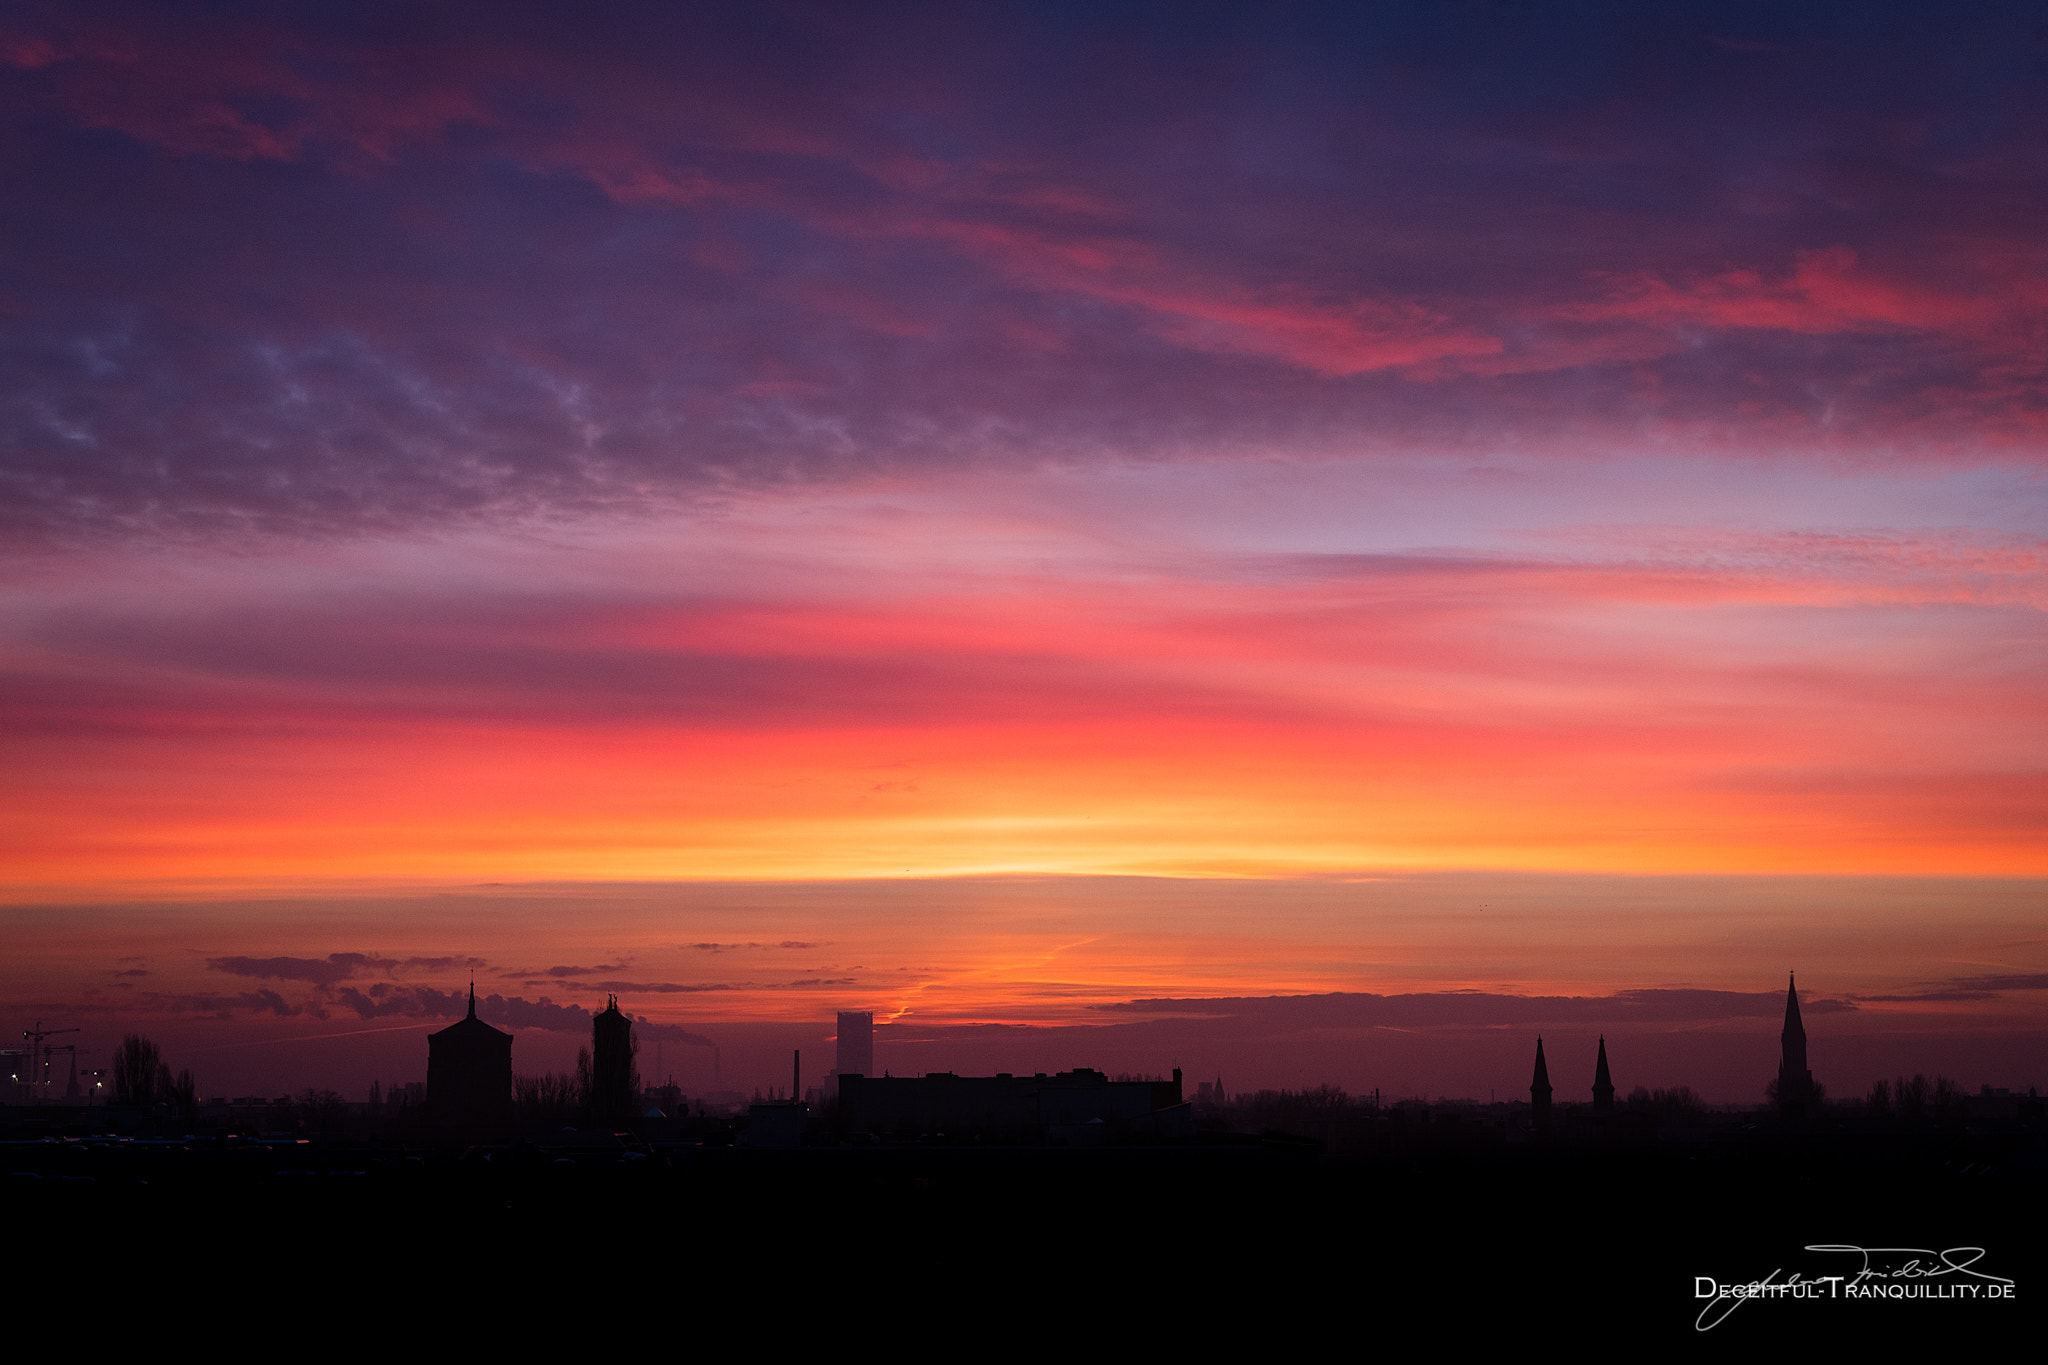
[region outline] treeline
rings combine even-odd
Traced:
[[[1213,1111],[1239,1122],[1280,1126],[1338,1119],[1400,1114],[1415,1116],[1440,1111],[1446,1114],[1497,1107],[1473,1101],[1388,1100],[1383,1104],[1371,1096],[1353,1096],[1341,1087],[1325,1084],[1299,1090],[1271,1089],[1240,1093]],[[1638,1085],[1623,1102],[1627,1109],[1670,1119],[1705,1114],[1710,1110],[1706,1101],[1688,1086],[1652,1089]]]
[[[1868,1117],[1908,1122],[1954,1122],[1964,1117],[1967,1096],[1959,1084],[1945,1075],[1938,1075],[1931,1081],[1923,1074],[1916,1074],[1911,1079],[1902,1076],[1889,1083],[1882,1079],[1875,1081],[1865,1099],[1865,1112]]]
[[[578,1048],[575,1071],[513,1076],[514,1111],[521,1124],[537,1128],[569,1127],[590,1124],[615,1127],[630,1122],[648,1104],[637,1069],[630,1066],[630,1053],[621,1077],[598,1077],[590,1048]],[[630,1050],[637,1053],[637,1039]]]
[[[1297,1091],[1269,1089],[1237,1094],[1224,1105],[1206,1108],[1212,1127],[1224,1124],[1245,1131],[1294,1128],[1306,1130],[1310,1125],[1383,1116],[1429,1121],[1429,1116],[1495,1108],[1475,1102],[1388,1101],[1383,1110],[1371,1096],[1354,1097],[1341,1088],[1326,1084]],[[1874,1082],[1860,1107],[1864,1118],[1903,1123],[1956,1123],[1966,1119],[1969,1097],[1961,1085],[1950,1077],[1918,1075]],[[1666,1122],[1706,1119],[1716,1109],[1687,1085],[1665,1088],[1635,1087],[1618,1108]],[[1776,1083],[1766,1086],[1766,1098],[1776,1101]],[[1852,1100],[1839,1108],[1853,1115],[1857,1107]],[[1814,1099],[1821,1100],[1825,1092],[1815,1083]],[[1519,1095],[1509,1103],[1527,1103]]]

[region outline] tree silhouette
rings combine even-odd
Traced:
[[[551,1127],[571,1125],[581,1120],[588,1101],[587,1065],[580,1067],[581,1074],[561,1073],[514,1077],[514,1097],[520,1119],[537,1127]]]
[[[348,1112],[344,1097],[334,1090],[308,1088],[297,1098],[292,1107],[294,1119],[302,1126],[323,1136],[342,1124]]]
[[[1681,1119],[1696,1118],[1705,1114],[1707,1107],[1705,1101],[1687,1085],[1652,1090],[1639,1084],[1631,1091],[1625,1103],[1632,1109],[1651,1112],[1665,1119]],[[1766,1091],[1775,1101],[1775,1080]]]
[[[148,1108],[161,1104],[167,1106],[173,1117],[188,1121],[197,1116],[198,1107],[196,1082],[189,1068],[174,1075],[163,1062],[158,1046],[140,1034],[128,1034],[115,1053],[113,1068],[115,1105]]]
[[[188,1069],[181,1069],[174,1078],[168,1067],[164,1066],[159,1069],[158,1095],[159,1101],[168,1103],[176,1117],[186,1120],[196,1118],[198,1110],[197,1089],[193,1073]]]
[[[114,1101],[116,1105],[151,1107],[161,1098],[160,1087],[167,1076],[158,1047],[140,1034],[130,1034],[125,1036],[115,1055],[113,1068],[115,1088]]]

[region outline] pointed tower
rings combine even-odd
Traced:
[[[510,1055],[513,1037],[477,1019],[475,989],[471,981],[466,1018],[428,1037],[427,1102],[435,1123],[480,1137],[492,1136],[510,1122],[512,1079]]]
[[[1603,1034],[1600,1039],[1596,1070],[1592,1088],[1595,1113],[1607,1113],[1613,1110],[1614,1087],[1611,1080]]]
[[[1549,1080],[1542,1042],[1539,1034],[1531,1088],[1532,1125],[1538,1132],[1546,1132],[1550,1128],[1552,1087]]]
[[[1777,1098],[1781,1118],[1798,1119],[1806,1116],[1813,1097],[1814,1083],[1807,1059],[1807,1041],[1801,1018],[1796,990],[1796,975],[1788,973],[1788,997],[1781,1039],[1781,1064],[1778,1075]]]

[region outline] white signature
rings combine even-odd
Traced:
[[[1754,1299],[1810,1300],[1873,1297],[1922,1297],[2013,1298],[2013,1280],[1970,1269],[1987,1254],[1982,1247],[1955,1247],[1939,1251],[1922,1248],[1885,1247],[1869,1248],[1844,1244],[1810,1244],[1803,1249],[1812,1252],[1854,1254],[1862,1260],[1855,1273],[1805,1278],[1796,1273],[1779,1282],[1780,1268],[1758,1281],[1723,1285],[1705,1276],[1695,1277],[1695,1297],[1708,1299],[1695,1322],[1696,1331],[1707,1331],[1722,1322],[1740,1305]],[[1915,1282],[1949,1282],[1939,1290],[1909,1287]]]

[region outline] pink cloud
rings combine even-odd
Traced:
[[[1856,251],[1844,245],[1799,253],[1793,271],[1775,280],[1755,270],[1737,269],[1676,286],[1658,275],[1642,274],[1615,280],[1615,293],[1606,301],[1568,306],[1559,315],[1573,319],[1638,321],[1664,325],[1683,323],[1730,328],[1764,328],[1811,334],[1890,329],[1920,330],[1974,335],[1995,329],[2018,308],[2038,307],[2048,299],[2048,283],[2024,271],[2011,275],[1998,290],[1956,293],[1881,275],[1863,266]]]

